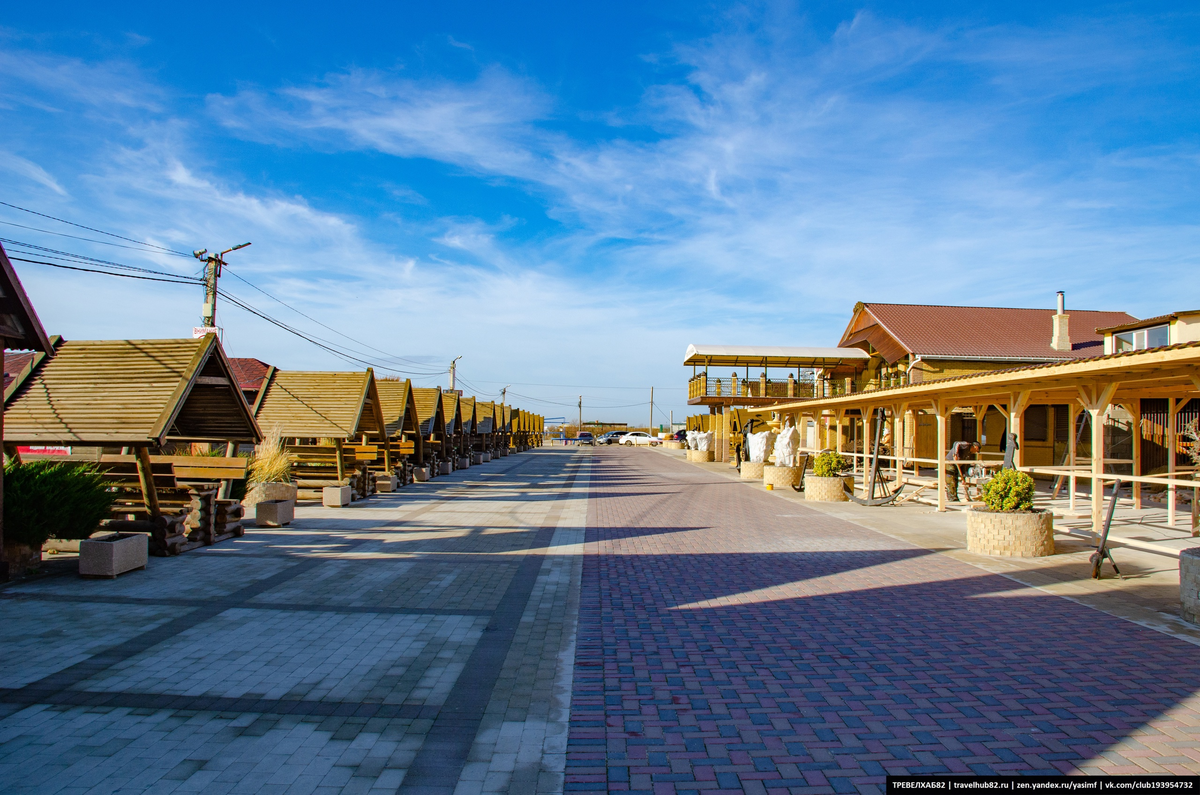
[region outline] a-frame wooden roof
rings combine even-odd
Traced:
[[[504,432],[511,432],[512,430],[513,410],[511,406],[507,405],[501,405],[501,426],[500,430]]]
[[[255,411],[260,427],[277,428],[283,437],[355,439],[364,434],[377,438],[383,438],[387,424],[385,420],[373,371],[369,368],[364,371],[321,372],[276,370],[260,392]]]
[[[413,387],[411,390],[417,410],[422,437],[428,439],[435,435],[439,438],[444,438],[446,431],[446,425],[441,390],[435,387],[429,388]]]
[[[263,437],[243,397],[218,339],[211,334],[198,339],[87,341],[57,341],[55,357],[37,353],[5,389],[4,438],[8,443],[46,445],[141,446],[176,441],[259,441]]]
[[[477,402],[475,407],[476,411],[476,422],[477,432],[483,434],[490,434],[498,431],[498,424],[496,420],[496,405],[492,402]]]
[[[54,349],[2,245],[0,245],[0,338],[5,348],[36,351],[53,356]]]
[[[463,433],[472,434],[477,433],[475,406],[476,398],[464,396],[460,398],[460,415]]]
[[[442,392],[442,404],[445,423],[447,433],[452,434],[461,432],[462,418],[460,397],[457,392]]]
[[[410,379],[403,380],[382,378],[376,381],[377,388],[389,438],[408,433],[416,436],[421,434],[420,422]]]

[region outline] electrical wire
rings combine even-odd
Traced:
[[[46,256],[52,259],[66,259],[70,261],[86,262],[137,272],[176,276],[176,274],[138,267],[63,251],[7,238],[0,237],[0,243],[6,243],[14,245],[19,248],[33,250],[25,253],[36,253],[40,256]]]
[[[162,282],[177,284],[185,284],[193,286],[199,283],[195,280],[184,277],[163,278],[139,275],[131,273],[114,273],[110,271],[73,266],[60,263],[48,262],[13,256],[8,259],[33,264],[39,264],[62,269],[92,273],[149,281]]]
[[[140,245],[149,248],[179,256],[190,257],[189,253],[176,251],[168,248],[126,237],[102,230],[80,224],[6,202],[0,200],[0,205],[66,224],[71,226]]]

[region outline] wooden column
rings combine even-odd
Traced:
[[[1167,477],[1173,479],[1176,475],[1176,462],[1178,411],[1186,403],[1186,399],[1180,400],[1172,397],[1168,399],[1168,419],[1166,431],[1167,463]],[[1175,526],[1177,507],[1177,488],[1172,484],[1167,490],[1167,523],[1170,528]]]
[[[1081,401],[1088,412],[1091,425],[1092,448],[1091,453],[1091,507],[1092,529],[1098,536],[1102,531],[1103,519],[1103,481],[1101,477],[1104,473],[1104,416],[1120,383],[1112,383],[1105,385],[1096,385],[1091,388],[1080,387]]]
[[[873,430],[872,425],[874,410],[873,406],[860,409],[863,419],[862,467],[862,483],[863,497],[868,499],[872,496],[867,493],[870,474],[868,470],[872,439]]]
[[[144,445],[140,445],[135,448],[138,476],[144,504],[152,518],[160,517],[161,513],[154,481],[148,447]]]
[[[1030,394],[1029,390],[1011,394],[1009,403],[1010,431],[1017,438],[1017,447],[1013,459],[1014,467],[1019,468],[1024,465],[1023,458],[1024,454],[1023,423],[1023,413],[1029,404]]]
[[[946,459],[948,439],[948,412],[946,407],[939,402],[934,402],[933,407],[937,425],[937,476],[938,480],[937,489],[937,511],[946,512],[946,482],[947,468]]]
[[[843,451],[842,434],[842,421],[844,414],[843,410],[839,409],[835,411],[836,426],[835,433],[835,448],[837,453],[841,455]]]
[[[1071,468],[1069,478],[1069,508],[1073,513],[1076,509],[1077,479],[1075,468],[1077,464],[1077,443],[1078,435],[1076,430],[1080,409],[1074,404],[1069,405],[1069,450],[1068,463]]]
[[[1133,475],[1138,476],[1142,475],[1142,441],[1143,437],[1142,414],[1142,400],[1139,398],[1132,401],[1131,410],[1133,417],[1133,431],[1132,435],[1133,447],[1133,458],[1132,471]],[[1135,481],[1132,485],[1132,493],[1134,508],[1140,510],[1142,506],[1142,484]]]
[[[343,443],[342,439],[335,439],[336,462],[337,472],[337,478],[340,483],[345,477],[345,461]]]

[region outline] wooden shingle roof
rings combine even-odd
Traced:
[[[419,433],[420,423],[410,380],[378,379],[376,384],[389,438],[405,433]]]
[[[424,438],[429,438],[434,434],[442,434],[446,433],[444,415],[442,410],[443,402],[440,388],[427,388],[413,387],[411,390],[413,395],[420,424],[421,433]]]
[[[0,338],[5,348],[36,351],[45,354],[53,355],[53,347],[2,245],[0,245]]]
[[[373,372],[370,368],[364,371],[332,372],[290,371],[276,370],[260,393],[255,416],[262,428],[277,428],[283,437],[353,439],[365,434],[382,438],[386,425]]]
[[[494,402],[477,402],[475,407],[476,413],[476,425],[478,433],[488,434],[495,433],[498,429],[495,415],[496,411]]]
[[[476,426],[475,403],[475,398],[464,396],[460,398],[460,416],[463,432],[471,434],[478,432]]]
[[[260,441],[262,436],[238,388],[230,366],[215,335],[197,339],[90,341],[58,341],[54,358],[38,353],[5,389],[4,441],[19,444],[122,446],[158,445],[170,441]]]
[[[446,432],[450,434],[456,433],[461,430],[461,407],[460,398],[457,392],[442,392],[442,403],[443,413],[445,420]]]

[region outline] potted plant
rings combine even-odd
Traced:
[[[50,539],[64,541],[77,540],[81,541],[81,567],[87,539],[99,528],[101,521],[109,517],[115,496],[104,481],[102,474],[92,465],[57,461],[41,460],[24,463],[11,462],[5,466],[4,523],[4,554],[16,573],[40,566],[42,546]],[[142,566],[145,566],[146,537],[139,534]],[[136,538],[131,544],[137,546]]]
[[[984,506],[967,511],[967,551],[985,555],[1031,557],[1051,555],[1054,551],[1052,513],[1032,507],[1036,484],[1028,473],[1007,469],[999,472],[983,485],[982,492]]]
[[[256,448],[250,463],[248,479],[248,492],[242,503],[245,509],[255,509],[256,525],[280,526],[291,521],[294,515],[294,507],[297,496],[297,486],[291,482],[291,468],[294,458],[285,448],[278,428],[272,428]]]
[[[841,473],[849,466],[844,458],[836,452],[827,450],[817,455],[814,460],[812,473],[804,479],[804,491],[806,501],[825,501],[836,502],[847,501],[845,490],[846,479]]]

